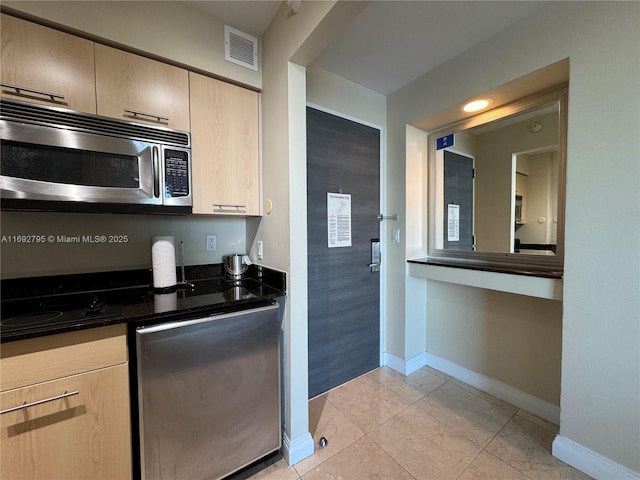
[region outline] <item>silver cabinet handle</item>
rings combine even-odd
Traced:
[[[50,97],[50,101],[55,102],[59,102],[65,99],[64,95],[43,91],[14,85],[4,83],[0,84],[4,88],[10,88],[15,90],[17,94],[23,94],[20,92],[25,92]]]
[[[65,390],[62,394],[44,399],[28,403],[24,402],[20,405],[13,407],[0,411],[0,414],[4,414],[23,409],[64,398],[79,394],[79,391],[68,392]]]
[[[215,204],[214,202],[213,206],[215,207],[224,208],[237,208],[235,209],[245,208],[246,206],[247,205],[239,204]]]
[[[124,112],[129,114],[135,117],[142,116],[149,117],[153,119],[155,119],[159,122],[164,121],[168,122],[169,121],[169,117],[162,116],[155,114],[138,111],[129,109],[124,109]]]

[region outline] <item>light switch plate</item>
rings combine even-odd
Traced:
[[[392,243],[400,244],[400,230],[398,229],[392,229]]]

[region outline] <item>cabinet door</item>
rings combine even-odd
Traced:
[[[37,479],[55,480],[90,479],[118,480],[131,478],[131,452],[128,375],[127,364],[115,366],[18,389],[3,392],[0,397],[2,411],[22,404],[63,396],[59,399],[47,401],[33,406],[0,414],[1,441],[1,478],[26,480]]]
[[[91,41],[32,23],[2,13],[1,22],[1,68],[2,96],[19,100],[62,107],[89,113],[96,113],[94,55],[94,45]],[[17,90],[9,85],[24,89]]]
[[[98,114],[114,118],[163,126],[189,132],[189,84],[187,71],[177,67],[102,45],[96,43],[96,78],[97,110]]]
[[[246,89],[194,73],[190,73],[193,176],[193,213],[235,215],[260,215],[260,195],[258,93]]]

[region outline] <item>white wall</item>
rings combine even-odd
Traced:
[[[283,326],[284,422],[283,454],[289,463],[293,464],[313,453],[314,445],[309,430],[308,417],[307,286],[306,197],[306,71],[304,67],[332,37],[329,33],[337,34],[363,6],[355,3],[344,2],[339,4],[328,2],[305,2],[296,15],[288,15],[289,8],[283,4],[263,38],[264,55],[262,107],[263,137],[263,190],[265,199],[272,199],[273,213],[264,216],[256,230],[252,251],[258,241],[264,241],[264,263],[288,272],[288,293]]]
[[[284,411],[283,454],[291,465],[313,453],[314,448],[308,425],[307,336],[306,307],[307,303],[306,270],[294,262],[297,257],[306,258],[306,242],[295,243],[295,235],[306,234],[306,215],[301,215],[297,208],[306,209],[306,196],[298,203],[292,202],[290,196],[292,184],[292,162],[305,169],[306,165],[299,156],[305,158],[303,142],[305,138],[304,106],[305,100],[305,81],[304,70],[289,62],[289,58],[310,32],[305,28],[298,34],[290,30],[294,26],[309,20],[312,29],[325,12],[316,12],[306,8],[288,22],[287,9],[283,4],[264,37],[264,59],[263,80],[265,88],[262,99],[263,149],[263,189],[265,200],[269,199],[273,205],[273,211],[265,217],[257,229],[255,241],[264,241],[264,262],[288,273],[288,295],[282,328],[283,344],[283,395]],[[300,220],[302,224],[293,223],[293,218]],[[299,249],[292,253],[294,246]]]
[[[308,68],[307,73],[307,102],[311,104],[362,122],[378,126],[384,128],[386,121],[386,96],[363,87],[355,83],[319,68]],[[383,144],[384,142],[384,129],[383,131]]]
[[[404,258],[422,258],[427,256],[428,222],[428,167],[427,158],[428,134],[407,124],[405,130],[406,146],[405,161],[406,209],[396,211],[393,201],[387,201],[386,211],[400,214],[399,224],[389,222],[383,225],[387,237],[393,228],[400,228],[401,244],[390,243],[387,249],[387,283],[385,340],[387,365],[408,375],[421,366],[411,361],[425,350],[424,343],[426,335],[426,302],[414,301],[425,297],[426,291],[426,283],[424,279],[407,276],[409,265],[404,262]],[[397,173],[397,163],[388,158],[387,179],[399,180]],[[399,272],[402,267],[407,285],[397,284],[395,273]],[[404,305],[408,308],[397,311],[397,294],[404,294]],[[404,244],[404,257],[400,263],[394,258]],[[397,359],[409,360],[403,365]],[[404,352],[403,358],[399,352]]]
[[[560,377],[562,329],[562,302],[434,281],[429,281],[427,297],[427,334],[426,351],[432,354],[471,369],[475,372],[496,379],[554,405],[560,405]]]
[[[486,133],[476,135],[476,139],[475,228],[477,247],[478,251],[501,252],[509,252],[511,247],[511,231],[513,227],[511,221],[512,191],[512,158],[514,153],[558,145],[558,115],[553,113],[506,126]],[[529,132],[529,125],[533,122],[543,123],[544,127],[540,133]],[[535,220],[535,216],[529,220]]]
[[[565,275],[563,330],[562,395],[560,435],[640,473],[640,321],[640,92],[640,6],[638,2],[621,3],[599,2],[581,5],[567,21],[574,33],[563,48],[571,53],[571,76],[569,102],[569,142],[568,146]],[[624,239],[613,245],[612,238],[621,232]],[[613,144],[598,139],[614,137],[621,139]],[[599,99],[595,110],[594,99]]]
[[[640,320],[640,250],[638,240],[640,236],[640,94],[640,5],[636,2],[568,2],[548,6],[388,96],[389,170],[398,172],[397,176],[389,175],[389,202],[392,209],[402,209],[405,195],[404,174],[405,131],[401,126],[564,58],[570,59],[568,162],[566,212],[566,246],[563,307],[546,319],[544,310],[536,309],[541,321],[562,322],[561,410],[560,437],[554,452],[581,468],[593,471],[593,463],[607,464],[610,472],[640,472]],[[442,305],[430,305],[425,320],[431,328],[446,328],[447,317],[455,311]],[[438,349],[441,356],[465,362],[453,353],[471,339],[462,331],[456,331],[461,343],[453,346],[433,345],[424,337],[425,348]],[[472,294],[467,310],[469,321],[486,317],[492,311]],[[410,337],[416,320],[407,316],[407,324],[389,322],[389,337]],[[525,318],[516,313],[528,308],[528,297],[510,298],[514,324],[519,323],[526,333]],[[410,298],[405,307],[402,293],[388,300],[388,310],[409,310],[412,303],[428,302],[427,296]],[[438,298],[454,301],[461,293],[457,286],[438,285]],[[416,354],[403,346],[401,339],[388,343],[396,355],[406,360]],[[404,269],[396,268],[390,281],[403,293],[405,282]],[[527,338],[513,338],[509,348],[528,347]],[[399,265],[404,261],[402,250],[395,249],[392,261]],[[578,454],[571,459],[566,453],[568,444]],[[551,335],[550,343],[557,344],[560,331]],[[494,298],[503,309],[506,299]],[[623,231],[623,238],[611,243]],[[530,385],[519,387],[530,391]]]

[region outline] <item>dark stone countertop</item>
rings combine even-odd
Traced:
[[[227,279],[221,264],[185,267],[186,277],[191,286],[180,287],[169,292],[157,292],[152,289],[152,270],[135,270],[39,277],[2,280],[2,296],[0,320],[0,341],[6,342],[122,323],[135,327],[149,324],[194,318],[205,315],[235,311],[269,304],[286,294],[286,274],[253,264],[239,280]]]
[[[416,259],[411,259],[407,260],[408,263],[428,265],[431,266],[448,267],[462,269],[521,275],[525,276],[556,279],[563,279],[563,271],[539,269],[516,266],[498,265],[489,263],[483,263],[479,262],[475,263],[459,262],[433,259],[429,258],[420,258]]]

